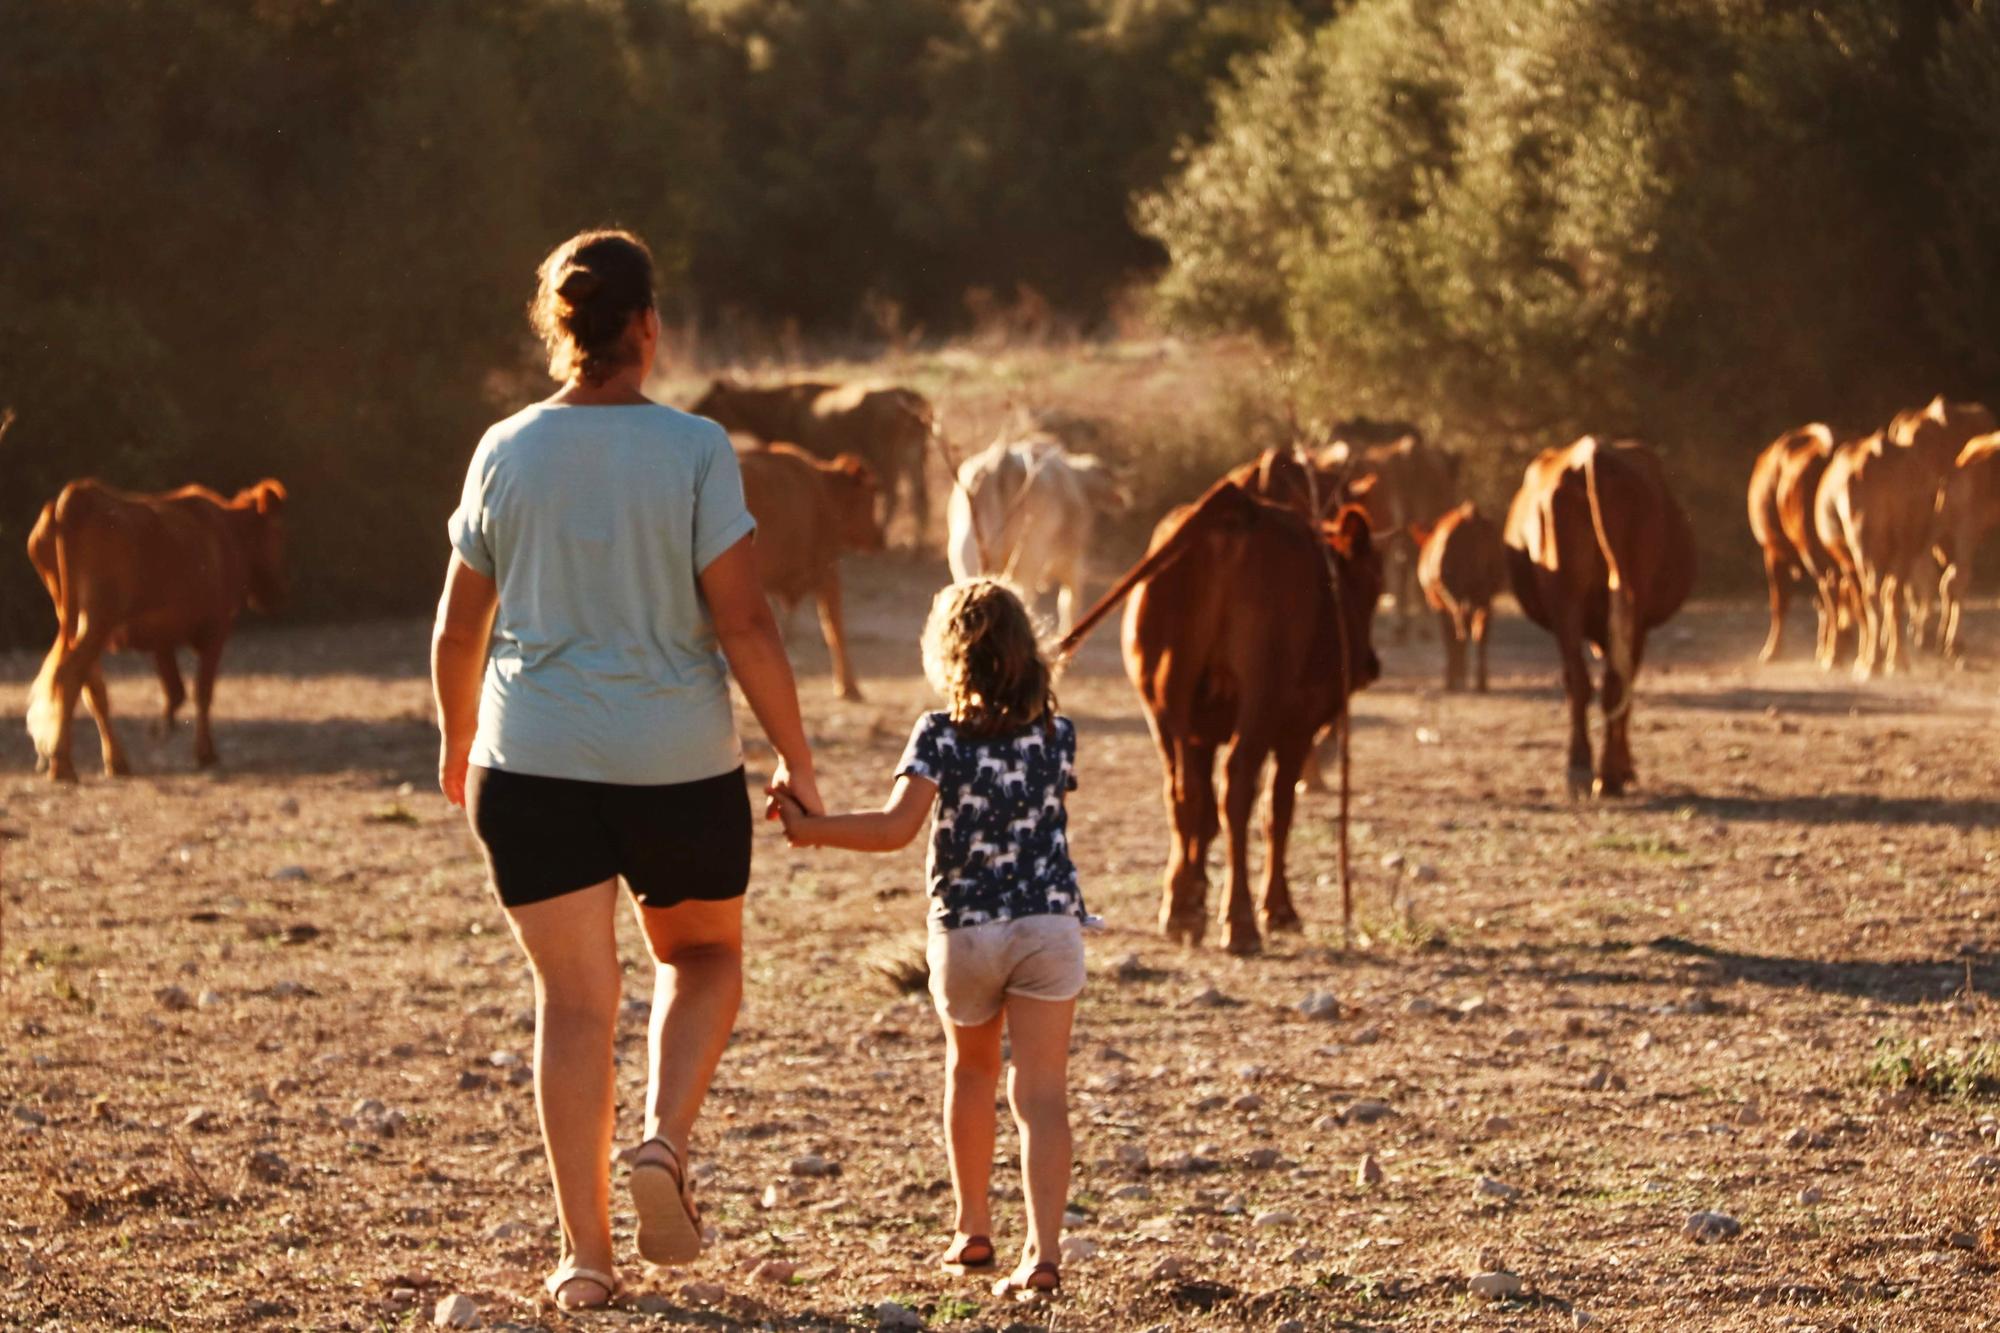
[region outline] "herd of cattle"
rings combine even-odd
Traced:
[[[1392,591],[1403,636],[1422,597],[1438,616],[1446,689],[1487,688],[1487,624],[1504,582],[1528,618],[1556,637],[1569,713],[1568,776],[1571,794],[1620,795],[1636,777],[1629,739],[1632,696],[1648,633],[1678,611],[1695,580],[1694,535],[1656,457],[1641,443],[1584,438],[1533,459],[1501,525],[1460,493],[1458,459],[1406,424],[1359,419],[1340,424],[1328,445],[1265,451],[1159,521],[1146,552],[1086,614],[1075,615],[1097,520],[1131,504],[1110,465],[1042,428],[1019,428],[963,462],[950,458],[929,402],[910,389],[802,382],[755,388],[719,378],[693,407],[736,435],[766,589],[789,609],[813,597],[842,697],[860,697],[843,630],[840,555],[882,548],[888,524],[906,500],[919,535],[927,528],[926,460],[936,449],[952,463],[946,548],[952,578],[1002,575],[1032,593],[1056,592],[1064,658],[1123,602],[1122,654],[1161,754],[1172,837],[1160,918],[1165,933],[1194,944],[1206,933],[1206,851],[1226,833],[1225,947],[1254,953],[1264,931],[1297,928],[1284,858],[1299,783],[1316,780],[1315,747],[1381,669],[1371,637],[1377,600]],[[242,608],[271,609],[283,598],[283,486],[269,479],[228,499],[200,487],[136,496],[84,479],[45,505],[28,550],[55,606],[60,628],[29,697],[29,733],[53,778],[74,780],[70,725],[80,697],[98,723],[107,773],[129,771],[112,726],[100,657],[120,648],[152,654],[165,690],[164,730],[185,698],[175,650],[195,649],[196,761],[215,763],[209,708],[223,644]],[[1831,666],[1849,629],[1861,672],[1896,666],[1904,599],[1922,638],[1936,600],[1942,644],[1955,645],[1968,556],[1980,533],[2000,519],[2000,438],[1986,409],[1938,400],[1870,436],[1837,445],[1825,425],[1789,432],[1762,452],[1750,477],[1750,516],[1772,586],[1768,659],[1777,652],[1792,579],[1811,580],[1820,617],[1819,660]],[[1249,820],[1267,759],[1273,771],[1263,886],[1253,900],[1248,869]],[[1588,721],[1594,696],[1605,720],[1594,761]],[[1594,685],[1586,644],[1603,657],[1602,685]]]

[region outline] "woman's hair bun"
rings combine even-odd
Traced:
[[[602,280],[594,271],[583,267],[571,267],[562,276],[556,285],[556,292],[573,306],[587,301],[601,289]]]

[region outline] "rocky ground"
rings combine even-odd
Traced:
[[[949,1205],[937,1112],[941,1044],[925,1000],[897,993],[878,967],[920,936],[919,850],[884,859],[795,852],[764,828],[749,909],[749,995],[695,1150],[715,1244],[691,1269],[648,1272],[632,1256],[617,1311],[561,1321],[535,1300],[556,1246],[527,1081],[529,986],[460,818],[434,792],[421,624],[249,631],[236,643],[218,701],[224,769],[195,774],[185,730],[168,744],[141,736],[157,687],[129,670],[112,682],[143,777],[58,790],[34,778],[18,728],[1,733],[0,1327],[393,1328],[454,1314],[490,1327],[1433,1328],[1499,1323],[1529,1328],[1958,1329],[2000,1326],[2000,912],[1995,677],[1934,667],[1866,688],[1800,663],[1756,667],[1761,611],[1701,605],[1657,641],[1636,712],[1640,794],[1614,805],[1569,804],[1551,644],[1517,619],[1502,620],[1491,695],[1441,695],[1434,643],[1384,644],[1388,675],[1356,708],[1358,939],[1341,944],[1331,798],[1308,798],[1292,858],[1308,928],[1250,961],[1169,947],[1151,933],[1165,842],[1157,763],[1108,633],[1092,643],[1062,688],[1083,740],[1073,839],[1092,909],[1103,913],[1074,1048],[1077,1160],[1064,1297],[1054,1305],[1008,1306],[935,1267]],[[818,642],[799,639],[809,717],[833,801],[873,802],[925,696],[913,632],[940,568],[889,557],[856,568],[853,611],[868,702],[833,703]],[[647,974],[631,930],[621,1133],[637,1132]],[[1012,1135],[1003,1131],[999,1242],[1019,1243]],[[18,717],[33,659],[0,660],[0,715]]]

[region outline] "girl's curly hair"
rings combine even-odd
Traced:
[[[945,587],[934,600],[922,635],[922,656],[927,679],[944,698],[952,722],[973,736],[1005,736],[1053,719],[1057,705],[1052,686],[1052,671],[1041,652],[1031,617],[1019,596],[1007,584],[990,578],[976,578]]]

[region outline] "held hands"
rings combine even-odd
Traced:
[[[788,838],[797,846],[801,821],[810,816],[815,817],[825,814],[824,804],[819,795],[815,777],[809,766],[796,772],[781,758],[766,788],[765,819],[783,821]]]
[[[797,799],[788,791],[779,791],[771,797],[776,813],[776,817],[781,820],[788,840],[795,847],[814,845],[804,841],[805,822],[811,818]]]

